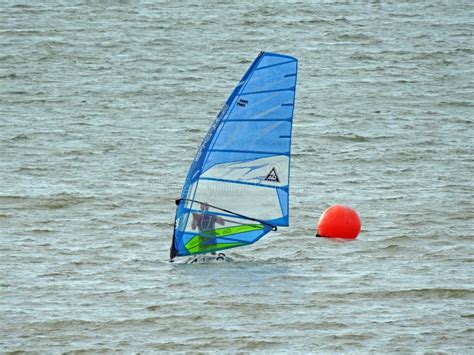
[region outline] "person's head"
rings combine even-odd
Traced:
[[[201,209],[204,211],[208,211],[209,209],[209,205],[206,203],[201,203]]]

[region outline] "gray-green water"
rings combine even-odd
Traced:
[[[81,351],[156,352],[160,351],[259,352],[374,352],[467,353],[473,351],[474,290],[472,273],[474,224],[473,101],[473,4],[469,1],[318,1],[245,3],[223,2],[86,1],[44,2],[2,1],[0,10],[0,351],[56,352]],[[253,246],[227,252],[236,259],[233,264],[179,265],[167,263],[176,196],[199,144],[227,96],[260,50],[282,52],[299,58],[299,77],[294,124],[291,199],[291,226],[266,237]],[[358,241],[345,243],[314,238],[317,221],[324,209],[337,202],[354,206],[362,217],[363,229]]]

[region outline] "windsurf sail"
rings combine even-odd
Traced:
[[[192,163],[185,181],[180,199],[176,201],[177,206],[172,244],[170,250],[170,257],[199,254],[252,244],[278,226],[289,226],[289,192],[291,137],[297,75],[297,58],[275,53],[261,52],[251,65],[226,102],[205,137]]]

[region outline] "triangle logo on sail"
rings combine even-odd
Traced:
[[[272,169],[267,176],[266,175],[265,181],[276,182],[280,182],[279,178],[276,172],[275,168],[272,168]]]

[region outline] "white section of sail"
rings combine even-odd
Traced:
[[[208,203],[210,205],[229,210],[235,213],[261,220],[270,220],[283,217],[279,199],[276,189],[272,188],[243,184],[210,180],[200,180],[199,185],[194,200]]]
[[[282,187],[288,185],[289,158],[285,155],[279,155],[277,156],[268,157],[242,162],[235,162],[219,164],[211,168],[201,175],[200,179],[208,179],[231,180],[239,182],[259,184],[263,186]]]

